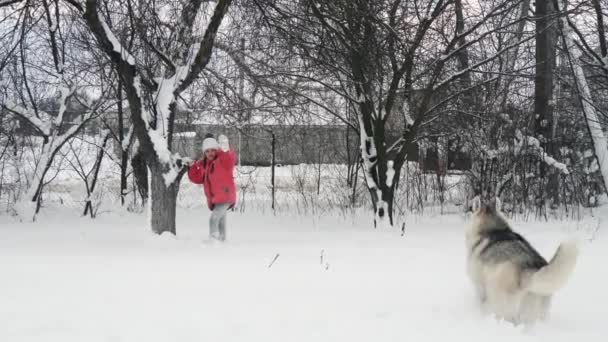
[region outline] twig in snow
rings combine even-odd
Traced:
[[[401,232],[401,236],[404,236],[405,232],[405,222],[402,223]]]
[[[324,250],[322,248],[320,256],[320,264],[323,265],[324,254]]]
[[[278,253],[277,253],[272,261],[269,265],[268,268],[271,268],[278,258],[279,258],[280,254]]]

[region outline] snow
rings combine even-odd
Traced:
[[[557,161],[546,153],[542,151],[542,156],[541,156],[544,162],[548,165],[552,166],[556,168],[564,174],[567,175],[569,174],[569,170],[565,164]]]
[[[197,133],[194,131],[188,131],[186,132],[182,132],[174,133],[174,137],[192,138],[196,137]]]
[[[123,151],[128,151],[131,144],[131,139],[134,132],[134,128],[133,125],[131,125],[126,135],[123,136],[122,146],[121,147]]]
[[[331,216],[315,221],[308,217],[260,215],[254,212],[247,213],[229,212],[228,241],[224,246],[205,243],[209,211],[201,208],[178,210],[178,237],[168,234],[157,236],[149,232],[143,215],[120,212],[101,215],[95,220],[80,217],[74,212],[55,208],[51,214],[43,214],[37,222],[17,223],[10,217],[0,217],[0,259],[2,304],[0,308],[0,341],[278,341],[504,341],[515,342],[541,341],[554,342],[578,340],[588,342],[604,341],[608,328],[604,322],[608,280],[597,268],[608,255],[608,240],[601,230],[595,241],[586,243],[573,277],[566,287],[555,296],[550,320],[534,328],[524,329],[483,316],[475,303],[473,290],[465,274],[463,232],[464,220],[461,216],[411,217],[404,237],[396,230],[373,230],[361,219],[352,224]],[[520,223],[516,226],[546,257],[550,257],[571,228],[595,227],[594,223],[554,222],[545,223]]]
[[[404,99],[403,102],[403,107],[402,109],[405,121],[408,125],[412,126],[415,122],[411,115],[411,110],[408,101],[410,100],[408,99]]]
[[[598,160],[594,158],[591,162],[589,166],[584,167],[583,170],[586,174],[592,174],[598,171],[599,171],[599,166],[597,161]]]
[[[158,157],[159,161],[167,166],[167,170],[163,174],[164,181],[166,186],[169,187],[176,179],[178,175],[178,168],[175,161],[181,158],[179,153],[172,154],[167,145],[167,141],[165,137],[157,130],[149,127],[147,133],[151,140],[155,151]]]
[[[228,242],[222,246],[206,242],[208,215],[202,188],[183,180],[178,197],[177,238],[169,234],[158,236],[150,232],[148,215],[125,212],[114,202],[102,207],[95,220],[80,216],[83,197],[73,189],[82,183],[69,172],[60,173],[48,186],[43,210],[34,222],[0,214],[0,341],[271,341],[465,341],[556,342],[578,339],[587,342],[604,341],[608,328],[604,322],[608,278],[597,271],[608,255],[608,241],[602,225],[608,215],[598,210],[582,221],[516,222],[516,228],[550,259],[560,242],[577,231],[587,239],[572,280],[555,297],[550,321],[526,330],[482,315],[475,301],[474,292],[465,272],[464,228],[467,218],[452,211],[440,216],[431,208],[425,210],[425,217],[408,213],[404,237],[399,228],[373,229],[370,210],[356,210],[345,216],[336,209],[310,213],[297,201],[301,193],[291,189],[296,171],[304,175],[305,189],[315,182],[315,165],[282,166],[276,169],[278,212],[273,214],[262,203],[268,203],[270,168],[237,167],[235,176],[240,195],[237,210],[228,212]],[[97,190],[118,194],[116,171],[108,161],[103,163]],[[322,190],[330,196],[340,190],[328,176],[344,172],[345,165],[325,165]],[[317,197],[309,205],[324,206]]]
[[[51,21],[49,28],[50,33],[51,32],[55,32],[56,31],[58,26],[57,27],[57,22],[54,21],[50,18],[49,17],[49,21]]]
[[[386,184],[389,188],[392,186],[395,174],[395,171],[393,167],[394,163],[393,161],[388,161],[387,165],[386,178]]]
[[[175,77],[168,79],[158,79],[159,86],[156,95],[155,95],[158,119],[157,122],[162,127],[157,127],[163,135],[167,133],[169,124],[168,123],[170,115],[170,105],[174,100],[174,89]]]
[[[139,75],[135,75],[133,85],[137,94],[141,104],[142,118],[144,121],[145,125],[147,129],[150,127],[150,122],[152,122],[152,117],[148,110],[146,108],[144,101],[144,94],[142,90],[141,81],[141,76]]]
[[[544,149],[542,148],[539,140],[533,137],[529,136],[524,136],[520,131],[516,132],[517,139],[515,143],[515,150],[516,154],[518,154],[530,147],[532,151],[539,154],[540,158],[548,165],[553,167],[559,170],[562,174],[568,175],[569,171],[567,165],[556,160],[544,151]]]
[[[163,173],[163,177],[165,182],[165,185],[168,187],[175,181],[178,175],[178,172],[176,168],[172,166],[167,172]]]
[[[164,136],[157,130],[150,128],[148,130],[148,134],[154,146],[155,151],[160,161],[167,164],[170,163],[171,158],[171,154],[167,146],[167,142]]]
[[[364,167],[364,173],[366,177],[366,180],[370,189],[374,189],[378,187],[373,178],[371,171],[375,166],[375,162],[372,162],[371,159],[375,158],[377,154],[376,148],[374,142],[373,137],[368,137],[364,129],[359,129],[360,137],[361,151]],[[363,128],[364,126],[363,119],[359,114],[360,127]],[[366,147],[367,143],[369,146],[369,152]]]
[[[179,87],[185,78],[187,77],[194,62],[199,49],[202,42],[198,41],[190,46],[187,58],[184,65],[177,66],[175,72],[171,77],[165,78],[158,78],[157,82],[159,86],[154,98],[156,101],[157,112],[160,117],[159,121],[163,126],[159,128],[162,130],[163,134],[166,134],[169,124],[170,110],[170,106],[175,100],[175,92]]]
[[[366,98],[365,94],[362,91],[358,93],[356,97],[356,102],[361,103],[365,103],[367,101]]]

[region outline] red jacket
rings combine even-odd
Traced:
[[[232,149],[226,152],[218,149],[216,158],[211,161],[205,159],[196,161],[188,170],[188,176],[191,182],[197,184],[203,184],[205,195],[207,199],[207,205],[212,211],[214,204],[230,203],[232,208],[236,202],[236,189],[233,174],[236,159],[236,155]]]

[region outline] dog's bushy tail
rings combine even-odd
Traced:
[[[551,295],[563,287],[573,271],[579,254],[578,241],[574,240],[570,240],[562,243],[559,247],[549,264],[543,267],[531,275],[530,281],[528,287],[528,291],[544,295]]]

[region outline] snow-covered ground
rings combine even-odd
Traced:
[[[200,206],[178,210],[178,236],[155,236],[147,230],[145,216],[126,212],[103,213],[95,220],[78,216],[74,209],[46,208],[36,222],[16,222],[14,217],[0,215],[0,341],[88,342],[219,341],[417,341],[579,341],[583,342],[605,341],[608,331],[605,319],[608,312],[608,277],[604,272],[608,251],[608,238],[604,228],[596,232],[597,218],[579,222],[519,223],[518,228],[547,257],[551,256],[562,239],[577,230],[594,241],[586,241],[573,278],[555,297],[550,321],[531,329],[522,329],[481,315],[475,304],[472,289],[465,275],[463,229],[466,219],[457,215],[413,216],[408,219],[406,232],[369,229],[369,214],[353,221],[333,216],[316,217],[264,214],[249,210],[244,213],[230,212],[228,219],[228,242],[222,246],[205,243],[208,211]]]
[[[178,199],[178,236],[151,234],[145,215],[119,209],[117,169],[115,163],[103,162],[95,202],[100,203],[97,219],[80,217],[86,197],[82,181],[65,166],[70,154],[56,162],[37,222],[21,221],[7,214],[10,197],[6,195],[0,201],[0,341],[86,342],[291,341],[486,341],[605,341],[608,328],[603,322],[608,311],[608,277],[602,273],[608,254],[608,238],[602,223],[608,221],[608,211],[600,218],[587,215],[583,221],[521,222],[516,226],[547,257],[551,257],[560,241],[575,232],[587,238],[572,281],[555,296],[551,320],[530,330],[482,316],[475,303],[473,291],[465,275],[463,230],[467,219],[461,215],[464,193],[458,176],[448,178],[446,202],[458,205],[438,210],[432,175],[421,175],[413,168],[404,173],[404,184],[420,179],[416,186],[404,189],[399,207],[405,215],[406,230],[373,230],[365,188],[359,190],[354,210],[351,205],[352,190],[345,184],[346,167],[338,165],[280,167],[276,169],[277,212],[270,210],[270,169],[241,167],[235,173],[239,194],[238,210],[228,216],[228,243],[220,245],[206,243],[208,212],[201,189],[183,180]],[[2,169],[2,184],[17,189],[30,163],[17,163]],[[94,153],[89,151],[82,156],[88,166]],[[408,207],[425,216],[408,213]]]

